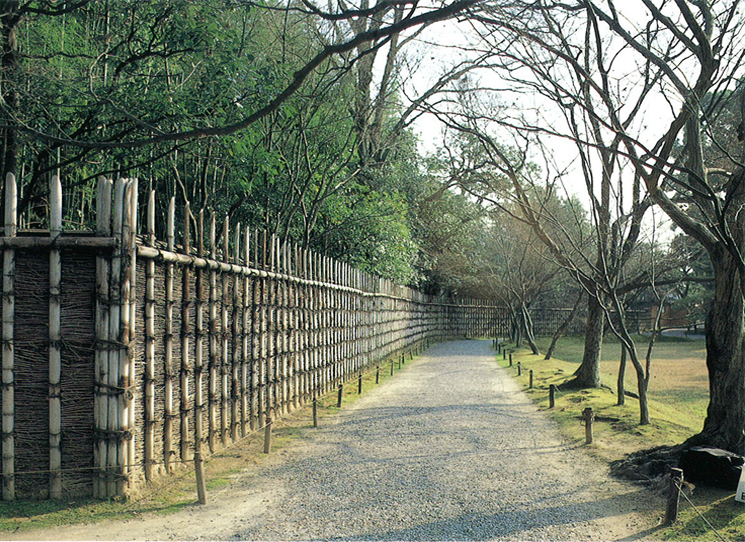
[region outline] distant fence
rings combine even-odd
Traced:
[[[5,235],[0,240],[3,264],[2,305],[2,453],[0,459],[3,500],[90,495],[103,498],[124,496],[200,454],[216,451],[263,425],[266,416],[287,412],[355,376],[357,371],[427,342],[470,336],[505,336],[507,323],[506,311],[492,303],[430,297],[261,233],[209,220],[186,220],[180,245],[176,245],[173,202],[169,211],[166,242],[156,241],[154,199],[139,213],[136,180],[99,181],[96,232],[63,231],[60,180],[52,179],[49,231],[17,231],[15,181],[12,175],[6,179]],[[138,237],[138,214],[144,215],[144,236]],[[187,204],[183,216],[192,216]]]

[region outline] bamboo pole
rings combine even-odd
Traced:
[[[96,258],[96,338],[95,361],[94,423],[96,432],[96,441],[94,447],[94,465],[98,470],[98,474],[94,481],[94,497],[103,498],[108,497],[107,486],[107,441],[104,437],[108,429],[108,372],[110,305],[109,283],[110,277],[110,271],[109,260],[99,254]],[[112,181],[103,177],[98,179],[96,206],[97,225],[96,230],[97,235],[111,235],[111,215]]]
[[[230,425],[229,418],[230,389],[229,384],[230,373],[229,369],[230,361],[230,352],[228,308],[230,304],[230,297],[229,293],[230,283],[230,275],[224,273],[221,278],[222,290],[221,322],[222,352],[220,372],[221,378],[221,438],[223,446],[228,443]],[[227,215],[224,220],[223,235],[223,251],[222,260],[229,263],[229,218]]]
[[[107,497],[114,497],[122,494],[124,477],[123,466],[123,458],[120,454],[119,442],[123,435],[121,431],[120,404],[121,387],[119,380],[119,370],[122,352],[121,322],[122,310],[121,288],[122,280],[122,266],[125,248],[121,243],[111,262],[111,272],[109,284],[109,299],[111,304],[108,342],[112,347],[108,353],[107,383],[106,383],[108,412],[107,417]],[[112,214],[112,234],[121,240],[123,229],[124,199],[126,182],[120,179],[116,183],[114,189],[114,202]]]
[[[4,250],[3,255],[3,268],[2,337],[3,341],[2,366],[2,382],[3,386],[2,401],[2,437],[3,499],[7,501],[15,500],[15,448],[14,425],[15,419],[14,402],[14,373],[15,355],[14,351],[15,279],[15,250]],[[6,176],[5,189],[5,237],[15,237],[17,229],[17,188],[15,176],[10,173]]]
[[[123,346],[119,369],[119,385],[122,390],[120,397],[121,404],[120,421],[121,440],[119,444],[121,469],[124,475],[118,490],[117,496],[124,496],[127,488],[131,488],[135,482],[134,471],[136,458],[135,439],[135,394],[136,386],[135,361],[136,319],[136,295],[134,294],[136,285],[136,249],[138,181],[132,178],[127,183],[125,192],[122,243],[124,250],[122,274],[122,300],[121,341]]]
[[[156,422],[155,403],[155,261],[151,259],[146,262],[145,325],[145,407],[144,411],[145,425],[144,451],[145,455],[145,478],[149,481],[155,478],[155,464],[154,435]],[[147,241],[150,246],[155,245],[155,191],[151,190],[149,197],[147,215]]]
[[[243,317],[242,340],[242,369],[241,382],[242,386],[241,425],[241,435],[245,437],[248,433],[252,415],[251,398],[253,391],[250,360],[249,340],[250,318],[251,313],[249,292],[250,280],[248,276],[244,274],[243,281]],[[248,225],[245,230],[244,241],[244,262],[245,266],[249,267],[250,247],[250,230]]]
[[[173,293],[174,267],[172,263],[166,261],[165,278],[165,313],[164,384],[164,460],[166,471],[170,473],[173,469],[173,461],[175,453],[173,443],[173,421],[174,417],[173,376],[173,315],[174,297]],[[171,197],[168,208],[166,233],[168,250],[173,253],[175,245],[175,197]]]
[[[182,297],[181,332],[181,356],[180,389],[181,393],[180,404],[180,432],[181,436],[180,453],[182,461],[188,461],[192,458],[189,438],[190,432],[189,428],[190,396],[189,376],[191,372],[190,345],[191,325],[191,309],[192,305],[191,290],[191,269],[186,265],[182,272]],[[191,212],[190,203],[186,201],[184,212],[183,252],[189,256],[191,250],[190,239],[190,220]]]
[[[49,378],[48,400],[49,404],[49,437],[50,495],[51,499],[59,499],[62,495],[62,458],[60,445],[61,441],[62,422],[61,401],[61,306],[60,302],[61,288],[61,257],[59,249],[51,249],[49,256],[49,364],[48,370]],[[62,189],[59,177],[55,175],[51,178],[50,195],[50,236],[56,238],[62,234]]]
[[[232,274],[231,281],[233,285],[233,299],[231,304],[232,374],[231,392],[232,397],[231,430],[231,439],[236,442],[240,435],[241,421],[243,390],[241,383],[241,354],[242,350],[240,341],[241,323],[241,301],[238,274]],[[238,222],[234,234],[234,241],[233,262],[239,264],[241,226]]]
[[[204,359],[204,280],[202,268],[197,268],[196,275],[195,336],[195,404],[196,408],[195,417],[195,457],[202,458],[204,436],[203,432],[204,410],[203,383]],[[199,257],[204,257],[204,209],[200,210],[197,237],[197,253]]]
[[[208,395],[209,411],[209,423],[208,436],[210,451],[214,452],[216,448],[217,416],[217,339],[216,331],[217,321],[217,274],[215,270],[211,268],[210,272],[209,295],[209,355],[208,359],[209,373],[209,391]],[[211,218],[209,235],[210,237],[210,258],[215,261],[216,255],[216,230],[215,215],[213,214]]]

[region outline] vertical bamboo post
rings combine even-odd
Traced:
[[[145,338],[145,366],[144,370],[145,386],[145,407],[144,411],[145,423],[144,451],[145,455],[145,475],[147,480],[152,480],[155,475],[155,461],[154,438],[156,420],[155,405],[155,260],[151,258],[146,261]],[[155,246],[155,191],[151,190],[149,198],[147,213],[147,241],[149,246]]]
[[[110,266],[108,258],[99,254],[96,258],[96,336],[95,364],[94,421],[96,435],[96,440],[94,448],[94,464],[98,474],[94,481],[94,497],[103,498],[108,496],[107,480],[108,476],[108,440],[103,436],[108,434],[109,375],[108,377],[109,364],[110,340],[111,300],[109,288],[110,274]],[[98,236],[111,236],[111,226],[112,180],[101,177],[98,181],[96,204],[97,221],[96,232]]]
[[[51,499],[59,499],[62,495],[62,461],[60,445],[62,428],[61,411],[61,306],[60,302],[61,286],[61,257],[59,249],[51,248],[49,258],[49,365],[48,369],[49,379],[48,399],[49,403],[49,437],[50,495]],[[55,239],[62,234],[62,191],[60,179],[56,175],[51,178],[50,195],[50,236]]]
[[[121,407],[120,414],[120,425],[121,439],[119,444],[121,468],[124,475],[118,490],[118,496],[124,496],[126,486],[130,488],[135,481],[133,473],[136,459],[135,436],[134,431],[136,416],[135,410],[136,376],[135,372],[136,308],[136,248],[138,183],[136,179],[127,180],[125,192],[122,236],[123,256],[121,301],[122,305],[121,331],[122,355],[119,368],[119,386],[123,393],[120,394]]]
[[[120,442],[123,437],[121,425],[121,388],[119,379],[123,353],[123,347],[121,331],[122,305],[122,273],[125,248],[122,243],[126,181],[119,179],[115,183],[112,216],[112,233],[120,242],[110,266],[109,295],[110,305],[109,336],[106,341],[111,345],[108,354],[107,381],[105,385],[108,400],[107,431],[107,482],[106,497],[113,497],[123,494],[124,469],[124,458],[120,448]]]
[[[242,350],[240,341],[242,306],[239,285],[241,276],[234,272],[232,277],[233,287],[233,299],[231,305],[232,323],[231,327],[232,343],[232,412],[231,439],[236,442],[240,435],[241,421],[243,390],[241,383],[241,354]],[[235,265],[240,265],[240,246],[241,224],[237,223],[234,235],[234,248],[232,261]]]
[[[243,320],[242,337],[242,368],[241,381],[242,393],[241,416],[241,435],[245,437],[248,433],[252,415],[251,400],[253,393],[252,378],[250,368],[250,352],[249,347],[250,317],[251,313],[249,292],[250,280],[248,274],[244,274],[243,281]],[[249,268],[250,248],[250,230],[248,225],[245,230],[244,241],[244,266]]]
[[[181,461],[185,462],[191,460],[189,416],[190,412],[190,394],[189,377],[191,373],[190,343],[191,339],[191,310],[192,306],[191,287],[191,270],[188,266],[184,266],[182,272],[182,302],[181,325],[181,352],[180,389],[181,393],[180,402],[180,432],[181,436],[180,449]],[[187,200],[184,209],[184,219],[182,248],[185,255],[190,255],[191,249],[190,240],[191,234],[190,227],[191,207]]]
[[[7,249],[3,253],[3,311],[2,333],[3,337],[2,374],[3,391],[2,398],[2,440],[3,470],[3,500],[15,500],[15,450],[14,427],[15,416],[14,407],[14,351],[15,277],[15,250]],[[15,237],[17,229],[17,188],[15,176],[10,173],[6,176],[5,189],[5,237]]]
[[[230,401],[229,370],[230,358],[229,348],[230,344],[228,332],[229,328],[228,308],[230,303],[229,289],[230,287],[230,275],[223,273],[222,278],[222,296],[221,319],[222,348],[221,375],[221,439],[224,446],[228,443],[230,423],[229,422],[229,410],[228,406]],[[227,215],[224,220],[223,239],[223,252],[222,259],[225,263],[229,263],[229,218]]]
[[[175,454],[173,443],[173,423],[174,415],[173,380],[174,376],[173,357],[173,315],[174,297],[173,293],[174,271],[172,262],[166,262],[165,289],[165,329],[164,374],[165,379],[164,396],[164,460],[166,471],[170,473],[173,469],[172,461]],[[171,197],[168,208],[167,221],[167,250],[173,253],[175,245],[175,197]]]
[[[217,338],[216,332],[217,320],[217,274],[215,268],[210,268],[209,297],[209,356],[208,360],[209,370],[209,390],[208,397],[209,409],[208,436],[210,449],[213,453],[216,449],[217,415]],[[216,224],[214,212],[211,217],[209,236],[210,236],[210,259],[214,261],[216,258]]]
[[[201,460],[204,436],[203,432],[204,412],[203,380],[204,362],[204,274],[201,268],[196,269],[196,295],[195,318],[195,401],[195,466],[197,459]],[[197,254],[200,258],[204,258],[204,209],[199,212],[199,219],[197,237]]]

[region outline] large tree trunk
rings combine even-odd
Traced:
[[[720,447],[739,454],[745,454],[745,363],[743,343],[745,339],[745,321],[743,297],[739,270],[729,253],[723,248],[710,254],[715,272],[716,286],[713,304],[707,318],[706,338],[707,350],[707,367],[709,376],[710,400],[702,433],[690,439],[689,443],[704,444]]]
[[[0,96],[3,102],[0,108],[0,119],[5,127],[0,129],[0,145],[2,145],[0,170],[1,180],[5,179],[7,173],[17,173],[17,130],[13,127],[16,123],[14,116],[19,106],[18,77],[19,58],[17,44],[17,26],[20,20],[19,11],[19,4],[18,0],[6,1],[0,0],[0,65],[2,69],[0,76]]]
[[[599,363],[600,362],[605,318],[605,313],[602,306],[595,296],[590,295],[588,302],[588,312],[585,339],[585,343],[583,359],[580,366],[574,374],[574,378],[565,384],[566,387],[579,388],[592,388],[601,386]]]

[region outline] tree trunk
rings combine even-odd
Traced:
[[[625,376],[627,361],[627,352],[626,348],[622,344],[621,353],[621,357],[619,367],[617,383],[617,405],[620,406],[625,405]]]
[[[574,374],[574,378],[566,383],[565,386],[573,388],[593,388],[600,387],[601,383],[599,365],[601,355],[605,318],[605,314],[602,306],[595,296],[590,295],[588,299],[588,312],[583,360],[580,366]]]
[[[0,129],[0,143],[2,147],[0,155],[2,162],[0,166],[0,178],[5,179],[8,173],[16,174],[17,162],[17,131],[15,127],[16,121],[14,116],[19,106],[18,78],[19,58],[17,46],[17,26],[20,20],[19,13],[19,2],[15,0],[0,0],[0,64],[2,68],[2,75],[0,75],[0,94],[3,101],[3,106],[0,110],[0,120],[5,127]]]
[[[707,318],[706,334],[707,356],[707,367],[709,376],[710,400],[702,432],[691,439],[690,444],[706,444],[725,449],[738,454],[745,454],[745,370],[745,364],[743,342],[745,338],[745,317],[740,274],[733,259],[725,249],[722,248],[710,254],[715,273],[716,285],[713,303]]]

